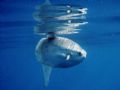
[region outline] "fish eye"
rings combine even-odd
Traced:
[[[83,54],[81,52],[77,52],[79,53],[77,54],[81,56]]]

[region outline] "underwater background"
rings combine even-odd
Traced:
[[[88,12],[87,17],[88,24],[83,27],[79,34],[73,35],[64,35],[73,40],[81,45],[87,52],[87,58],[81,64],[71,68],[65,69],[53,69],[52,73],[48,87],[44,87],[43,79],[43,75],[40,62],[37,61],[35,55],[35,48],[38,41],[44,36],[35,35],[33,29],[36,24],[36,22],[33,17],[33,13],[35,12],[35,6],[42,4],[45,0],[0,0],[0,90],[120,90],[120,1],[118,0],[50,0],[54,4],[61,4],[80,5],[84,7],[88,8]]]

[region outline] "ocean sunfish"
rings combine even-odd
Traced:
[[[84,60],[82,59],[85,59],[87,54],[85,50],[80,47],[80,45],[73,41],[67,38],[59,37],[52,37],[54,36],[50,37],[49,36],[46,38],[42,38],[38,43],[36,47],[35,53],[37,58],[42,64],[44,76],[44,82],[46,87],[48,85],[51,72],[52,68],[67,68],[72,67],[79,64]]]

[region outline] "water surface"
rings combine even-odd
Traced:
[[[42,72],[41,65],[36,59],[34,53],[35,47],[37,43],[42,36],[35,35],[33,31],[33,27],[37,24],[33,18],[33,12],[35,12],[35,6],[40,4],[44,2],[44,0],[1,0],[0,3],[0,90],[57,90],[67,90],[65,89],[74,90],[120,90],[120,59],[119,55],[120,51],[120,12],[119,8],[120,2],[119,0],[82,0],[50,0],[54,4],[65,4],[69,3],[71,5],[80,5],[88,8],[87,21],[89,22],[86,26],[82,27],[82,29],[79,34],[73,35],[65,35],[65,36],[75,41],[81,45],[88,53],[87,59],[82,64],[72,68],[68,69],[54,69],[51,78],[49,86],[46,89],[43,84],[43,77]]]

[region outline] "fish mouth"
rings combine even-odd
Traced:
[[[78,53],[81,58],[86,58],[87,56],[87,52],[86,51],[82,49],[82,51],[81,49]]]
[[[86,51],[82,49],[81,53],[82,51],[82,57],[85,58],[87,57],[87,52]]]

